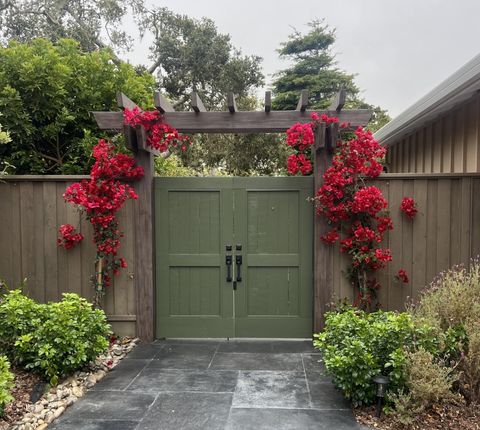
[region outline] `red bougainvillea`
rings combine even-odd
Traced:
[[[186,152],[192,142],[189,137],[185,135],[181,135],[175,128],[162,121],[161,113],[157,111],[143,111],[136,107],[131,110],[125,109],[124,114],[124,123],[133,126],[142,125],[145,129],[147,138],[146,139],[147,145],[161,152],[171,151],[172,152],[179,151]]]
[[[143,169],[135,165],[135,159],[128,155],[118,152],[112,143],[101,139],[92,151],[95,161],[90,173],[90,179],[75,183],[69,186],[64,194],[64,199],[68,202],[77,206],[87,217],[94,229],[93,239],[97,249],[97,263],[101,261],[100,267],[101,277],[95,276],[95,284],[98,304],[99,297],[104,294],[104,288],[109,286],[111,281],[110,272],[116,274],[120,268],[127,267],[124,259],[117,256],[120,245],[120,240],[123,235],[119,228],[116,214],[128,198],[137,199],[137,195],[130,185],[121,181],[121,179],[140,179],[143,175]]]
[[[62,247],[67,250],[71,249],[74,247],[84,239],[84,236],[80,233],[76,233],[75,227],[69,224],[65,224],[60,226],[59,231],[59,236],[57,239],[57,245]]]
[[[392,258],[390,249],[381,247],[385,232],[393,229],[393,222],[386,212],[388,204],[379,188],[365,185],[365,179],[376,178],[382,173],[386,150],[373,137],[371,132],[358,127],[352,139],[337,142],[331,166],[323,174],[323,184],[317,191],[315,198],[318,216],[323,216],[333,228],[320,238],[327,244],[333,244],[340,240],[340,250],[350,255],[352,262],[349,275],[351,282],[358,290],[357,305],[369,308],[380,285],[371,275],[374,271],[384,267]],[[295,158],[289,157],[287,168],[290,174],[306,174],[312,172],[312,167],[301,169],[300,156],[308,157],[314,142],[315,129],[322,123],[330,124],[337,123],[339,119],[313,113],[311,124],[296,124],[287,131],[287,144],[296,150]]]
[[[409,279],[407,273],[405,269],[399,269],[398,273],[395,276],[396,279],[401,282],[407,284],[409,283]]]
[[[404,197],[401,202],[400,209],[408,218],[413,219],[414,219],[418,211],[417,206],[413,198],[408,197]]]

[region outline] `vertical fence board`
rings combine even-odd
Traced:
[[[70,250],[66,250],[55,245],[55,241],[45,245],[49,247],[54,247],[57,254],[57,260],[58,270],[57,277],[58,281],[57,300],[62,299],[62,293],[71,291],[71,286],[69,282],[68,271],[68,260],[70,256]],[[56,207],[57,217],[56,236],[59,225],[66,223],[67,217],[67,206],[64,201],[63,196],[65,189],[65,184],[56,182]],[[50,252],[54,253],[53,248]]]
[[[477,197],[480,196],[480,178],[473,178],[472,181],[471,206],[471,220],[472,218],[471,227],[471,250],[470,255],[473,259],[480,255],[480,198]]]
[[[44,238],[44,218],[43,193],[43,185],[40,183],[33,183],[34,191],[34,222],[33,226],[34,230],[34,257],[35,277],[35,281],[33,298],[41,302],[45,302],[45,272],[44,245],[45,247]]]
[[[45,286],[45,301],[52,301],[58,299],[58,273],[59,269],[57,255],[57,248],[55,243],[57,235],[57,227],[61,224],[57,222],[57,214],[56,205],[57,201],[56,194],[56,182],[45,182],[43,185],[43,194],[45,209],[45,225],[44,232],[45,254]]]
[[[458,214],[458,206],[454,204],[454,200],[458,197],[454,195],[452,197],[452,184],[456,184],[456,182],[448,179],[438,179],[438,190],[437,205],[436,209],[437,213],[437,226],[436,237],[437,241],[436,248],[437,253],[436,260],[436,267],[435,274],[449,267],[450,263],[450,255],[448,247],[444,245],[450,243],[450,239],[451,227],[457,223],[451,223],[451,212],[454,205]],[[444,204],[449,201],[449,205]]]
[[[413,247],[413,267],[410,278],[411,291],[411,295],[414,300],[418,297],[418,293],[426,283],[425,270],[427,258],[427,224],[428,220],[427,213],[428,191],[428,180],[419,179],[414,181],[414,198],[417,203],[419,209],[415,219],[412,223],[413,231],[412,243]]]
[[[404,195],[403,188],[403,181],[390,181],[390,192],[388,198],[390,205],[393,209],[391,213],[394,229],[389,236],[389,244],[394,260],[391,264],[392,264],[393,273],[397,273],[398,269],[404,266],[403,243],[403,220],[401,212],[395,209],[400,203]],[[403,295],[402,286],[394,282],[390,287],[388,307],[391,308],[394,304],[403,302]]]
[[[12,221],[11,230],[12,234],[11,238],[12,240],[11,244],[12,248],[12,274],[13,286],[18,287],[25,277],[22,274],[22,261],[21,238],[20,209],[20,188],[18,183],[13,183],[11,190],[11,207]]]
[[[402,266],[410,275],[413,271],[413,222],[402,213]],[[414,197],[414,180],[405,180],[403,184],[403,197]],[[402,284],[401,286],[403,302],[412,296],[411,282],[410,284]],[[398,207],[398,203],[394,206]]]
[[[12,236],[14,222],[12,207],[13,207],[12,194],[13,185],[9,183],[0,183],[1,196],[0,201],[0,213],[2,222],[0,222],[0,250],[6,250],[13,249],[15,239]],[[14,281],[13,252],[3,252],[0,259],[0,279],[4,280],[11,289],[15,286]]]

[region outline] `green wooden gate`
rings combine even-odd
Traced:
[[[313,272],[312,268],[313,236],[313,207],[307,200],[313,193],[313,177],[264,177],[260,178],[155,178],[156,276],[156,337],[310,337],[312,332]]]

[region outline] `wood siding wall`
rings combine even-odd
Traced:
[[[480,172],[480,93],[439,118],[389,146],[387,157],[387,163],[390,173],[471,173]]]
[[[395,227],[385,240],[385,245],[392,250],[393,260],[386,269],[379,271],[378,279],[382,287],[379,293],[379,299],[383,309],[402,310],[408,297],[416,299],[423,287],[432,281],[434,277],[442,271],[454,265],[468,262],[480,253],[480,175],[415,175],[387,174],[371,183],[381,189],[389,202],[390,212]],[[342,271],[346,269],[348,262],[347,257],[336,249],[333,265],[335,297],[353,299],[353,291]],[[400,201],[405,196],[413,197],[418,205],[418,213],[414,220],[407,219],[399,209]],[[401,284],[394,282],[394,276],[400,268],[406,269],[410,279],[410,284]]]
[[[62,292],[75,292],[91,300],[93,295],[93,288],[90,282],[90,277],[94,272],[95,247],[92,242],[92,227],[88,221],[80,218],[79,214],[72,206],[65,203],[62,195],[68,185],[83,177],[58,177],[12,177],[0,180],[0,279],[4,279],[10,288],[18,287],[24,278],[28,278],[26,290],[30,297],[42,302],[60,300]],[[120,227],[125,233],[121,248],[121,255],[126,258],[128,268],[122,271],[114,279],[113,284],[107,292],[104,308],[116,332],[120,334],[131,335],[135,334],[135,292],[133,288],[134,242],[134,203],[129,200],[119,216]],[[79,231],[86,237],[79,246],[67,251],[56,245],[58,227],[66,222],[79,227]]]

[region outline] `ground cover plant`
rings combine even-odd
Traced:
[[[55,385],[60,377],[68,375],[88,364],[107,349],[110,330],[104,311],[92,309],[92,305],[78,295],[70,293],[63,295],[62,301],[45,304],[40,304],[22,294],[21,290],[13,290],[6,293],[2,298],[0,304],[0,348],[8,357],[12,363],[37,373],[48,382]]]
[[[325,331],[315,335],[315,346],[323,352],[326,370],[333,377],[333,381],[355,405],[369,406],[375,402],[375,389],[372,379],[376,374],[384,374],[390,378],[387,394],[385,411],[388,415],[380,424],[380,428],[423,428],[421,422],[426,416],[430,417],[438,411],[439,420],[460,413],[459,419],[460,427],[441,427],[446,428],[476,428],[469,425],[477,419],[475,410],[480,402],[480,262],[472,261],[470,267],[457,266],[441,274],[423,292],[417,303],[408,305],[406,312],[386,312],[380,311],[369,313],[359,309],[344,305],[326,315]]]

